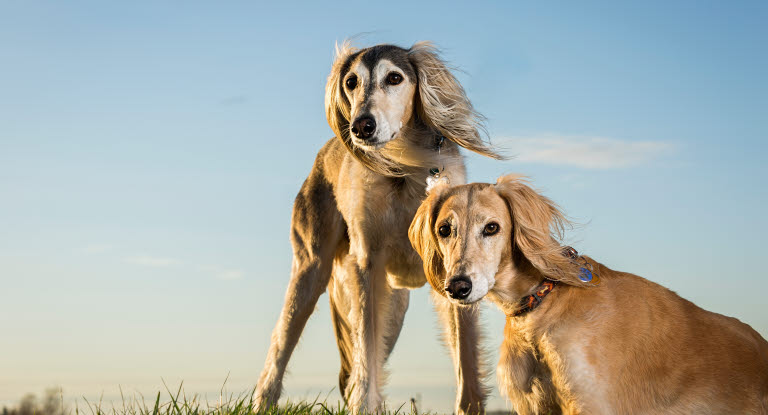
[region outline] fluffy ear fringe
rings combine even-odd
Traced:
[[[417,114],[426,125],[462,147],[482,155],[497,159],[502,159],[481,136],[488,136],[484,126],[484,117],[474,109],[463,88],[443,60],[439,57],[437,48],[429,42],[417,42],[409,50],[409,58],[417,73],[418,83],[418,96],[416,108]]]
[[[560,244],[565,228],[571,224],[553,201],[537,192],[527,185],[525,179],[517,175],[508,175],[499,178],[495,186],[496,190],[507,202],[513,222],[513,233],[512,238],[513,250],[518,251],[539,271],[547,278],[573,285],[583,286],[588,285],[579,279],[580,267],[562,252],[564,247]]]
[[[434,227],[435,215],[441,204],[441,194],[447,186],[440,186],[433,190],[420,206],[409,228],[408,235],[413,247],[421,257],[423,262],[423,269],[427,280],[435,291],[445,296],[444,284],[445,276],[445,270],[443,264],[443,259],[438,247],[437,240],[432,228]]]
[[[335,48],[335,56],[331,71],[327,81],[325,92],[325,106],[327,119],[331,128],[336,136],[343,139],[343,133],[345,131],[348,139],[348,132],[347,132],[351,110],[349,102],[341,89],[341,80],[342,70],[347,61],[357,50],[351,46],[351,42],[347,40],[340,44],[336,43]]]

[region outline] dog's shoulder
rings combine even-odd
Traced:
[[[338,177],[344,157],[348,154],[342,143],[337,138],[333,137],[324,144],[317,153],[312,167],[305,182],[302,191],[308,188],[325,187],[331,187],[338,181]]]
[[[344,146],[339,139],[333,137],[327,141],[319,151],[318,151],[314,167],[315,169],[322,170],[325,175],[332,174],[337,174],[344,159],[348,153]]]

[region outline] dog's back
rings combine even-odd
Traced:
[[[603,408],[611,401],[610,413],[768,413],[768,343],[752,328],[736,319],[704,310],[664,287],[632,274],[617,272],[597,263],[601,284],[594,288],[558,287],[558,295],[546,300],[552,307],[536,319],[553,319],[552,313],[559,314],[558,323],[552,329],[553,344],[565,361],[569,387],[585,409],[592,405]],[[583,367],[590,367],[593,371],[586,376]]]

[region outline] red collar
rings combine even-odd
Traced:
[[[508,317],[516,317],[531,311],[540,305],[544,297],[548,295],[555,287],[559,281],[544,279],[536,288],[533,294],[524,297],[518,302],[519,308]],[[569,246],[565,246],[562,254],[574,260],[576,260],[579,256],[578,252],[573,248]]]

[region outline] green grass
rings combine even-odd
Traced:
[[[344,402],[340,401],[335,403],[328,402],[327,397],[321,401],[320,396],[311,401],[293,402],[289,401],[284,404],[259,411],[255,410],[252,395],[253,389],[237,395],[225,395],[223,387],[218,401],[212,402],[202,399],[199,395],[187,396],[183,391],[183,382],[175,392],[165,387],[165,398],[160,391],[148,404],[144,397],[136,397],[126,398],[121,392],[122,402],[118,404],[108,404],[108,408],[103,402],[91,402],[82,397],[83,405],[77,404],[73,412],[76,415],[352,415],[350,411]],[[412,411],[410,404],[404,404],[398,408],[390,410],[386,408],[384,415],[420,415]]]
[[[66,405],[60,388],[48,389],[41,403],[31,394],[27,395],[16,408],[1,408],[0,415],[351,415],[351,412],[343,401],[329,402],[327,396],[323,399],[319,396],[312,401],[287,402],[278,406],[259,411],[255,410],[252,398],[253,389],[236,395],[226,393],[222,385],[218,399],[212,402],[198,395],[187,396],[184,391],[182,382],[177,389],[172,390],[164,383],[165,391],[159,391],[148,400],[142,395],[126,397],[120,389],[121,400],[117,402],[91,401],[83,397],[76,401],[73,408]],[[384,411],[379,413],[385,415],[432,415],[428,412],[416,412],[409,402],[394,408],[386,407]],[[510,414],[508,411],[496,411],[486,413],[492,415]]]

